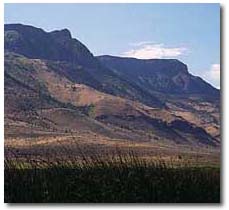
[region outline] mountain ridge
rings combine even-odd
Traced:
[[[211,92],[211,94],[219,94],[219,91],[214,87],[205,81],[201,78],[193,75],[189,73],[187,65],[177,59],[141,59],[124,57],[120,57],[114,56],[107,55],[103,56],[97,56],[98,59],[104,64],[110,67],[117,72],[121,74],[123,73],[130,78],[134,77],[135,81],[139,79],[138,77],[142,76],[142,75],[147,77],[151,76],[152,78],[152,73],[156,73],[161,80],[161,74],[166,74],[165,81],[169,77],[173,77],[173,83],[177,83],[178,86],[183,86],[183,91],[189,93],[206,94],[206,92],[200,92],[204,89],[199,88],[200,86],[204,86],[208,89],[208,93]],[[198,88],[194,88],[195,85],[189,84],[190,82],[198,85]],[[175,85],[174,87],[170,87],[165,91],[169,91],[170,88],[176,89]],[[155,89],[159,91],[164,91],[157,88]],[[186,87],[191,85],[194,87]],[[145,79],[141,77],[142,80]],[[169,65],[169,68],[166,67]],[[171,84],[171,86],[175,84]],[[176,92],[179,93],[179,91]],[[143,71],[144,68],[144,73]]]
[[[119,96],[126,97],[130,99],[136,99],[145,103],[158,106],[164,105],[155,96],[148,94],[143,94],[141,89],[134,84],[130,83],[117,75],[112,71],[102,65],[85,46],[75,39],[68,40],[67,47],[65,42],[58,42],[56,46],[52,45],[56,43],[56,38],[53,42],[53,37],[52,32],[45,32],[38,28],[38,35],[37,42],[35,42],[35,47],[34,45],[30,46],[30,39],[34,39],[35,35],[31,36],[25,31],[21,34],[23,42],[27,43],[25,46],[21,44],[21,39],[17,39],[12,41],[9,37],[13,30],[19,33],[23,29],[24,25],[6,25],[5,30],[5,51],[9,51],[18,53],[31,58],[43,59],[45,55],[46,60],[67,62],[69,67],[67,68],[73,70],[68,72],[68,76],[75,79],[75,74],[79,72],[80,73],[85,75],[89,75],[97,84],[94,83],[86,84],[98,89],[98,90]],[[59,56],[62,56],[63,52],[62,48],[68,51],[67,52],[62,59],[58,59]],[[125,89],[120,89],[120,88],[125,82]],[[33,33],[36,32],[36,28],[32,27]],[[45,38],[39,36],[41,32],[45,37]],[[31,28],[31,26],[26,26],[25,29]],[[56,55],[52,53],[53,51],[57,51]],[[28,52],[26,46],[29,45]],[[75,43],[80,43],[79,45],[75,45]],[[18,26],[20,30],[18,32]],[[66,55],[67,59],[64,59]],[[62,71],[62,73],[67,73]],[[70,44],[73,42],[73,45]]]
[[[75,133],[79,129],[91,129],[95,132],[103,133],[106,135],[135,140],[160,141],[175,142],[179,144],[204,144],[218,147],[220,143],[219,122],[219,92],[205,82],[196,78],[188,72],[187,65],[175,59],[156,59],[144,60],[132,58],[120,58],[113,56],[94,56],[87,47],[76,39],[72,38],[70,31],[66,29],[47,32],[35,27],[17,24],[15,25],[5,25],[5,99],[7,103],[5,117],[7,121],[6,125],[10,128],[13,121],[23,125],[34,123],[36,132],[44,130],[51,132],[61,132],[65,129]],[[30,129],[23,127],[22,131]],[[65,125],[60,119],[64,119]],[[13,126],[13,130],[18,129]]]

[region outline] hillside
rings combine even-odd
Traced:
[[[87,132],[91,135],[98,135],[105,138],[143,142],[158,142],[168,144],[178,144],[202,146],[204,145],[218,147],[220,143],[220,128],[219,107],[220,95],[219,91],[201,79],[190,74],[186,65],[179,61],[170,59],[142,60],[127,58],[120,58],[109,56],[96,57],[80,42],[71,36],[70,32],[66,29],[58,31],[48,32],[38,28],[17,24],[5,25],[5,66],[4,70],[5,76],[5,130],[6,136],[12,136],[25,135],[29,136],[74,134]]]
[[[28,58],[34,59],[42,59],[52,61],[48,64],[53,68],[56,68],[56,71],[74,82],[82,83],[90,86],[104,92],[134,100],[138,100],[153,106],[163,106],[159,99],[158,99],[152,95],[145,93],[139,87],[120,77],[102,65],[82,43],[72,37],[69,31],[65,29],[60,31],[46,32],[41,29],[31,26],[27,26],[19,24],[6,24],[4,33],[5,41],[5,51],[12,52],[23,55]]]

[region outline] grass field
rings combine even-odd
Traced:
[[[65,202],[70,203],[149,203],[220,203],[220,169],[216,167],[191,167],[186,164],[182,164],[174,166],[158,159],[157,161],[146,161],[139,158],[132,154],[126,156],[119,155],[114,158],[110,157],[102,158],[98,156],[82,157],[82,161],[78,162],[74,160],[62,162],[54,162],[42,161],[23,163],[20,164],[16,161],[5,159],[5,203],[61,203]]]

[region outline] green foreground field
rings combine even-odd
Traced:
[[[220,203],[220,169],[215,167],[189,167],[186,165],[182,165],[174,167],[160,160],[156,161],[148,162],[139,159],[133,156],[126,158],[120,156],[118,160],[94,158],[86,159],[80,163],[69,162],[65,164],[58,163],[42,168],[32,164],[31,167],[15,167],[15,163],[5,160],[5,202],[8,203]]]

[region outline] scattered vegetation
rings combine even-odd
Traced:
[[[94,118],[96,113],[95,114],[96,108],[97,107],[93,104],[90,104],[90,105],[79,107],[78,106],[78,110],[90,117],[93,118]]]
[[[95,113],[95,108],[96,108],[94,104],[92,104],[88,106],[88,116],[90,117],[94,117]]]

